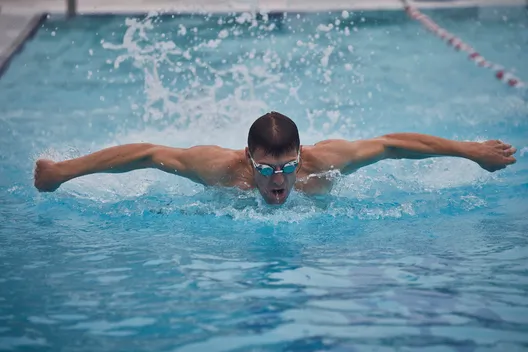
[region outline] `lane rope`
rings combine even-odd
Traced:
[[[487,60],[478,52],[472,47],[464,42],[460,39],[437,24],[429,17],[421,12],[410,4],[407,0],[401,0],[407,14],[413,19],[418,21],[430,31],[439,37],[449,45],[458,51],[462,51],[468,53],[468,58],[480,67],[491,69],[495,74],[496,78],[512,87],[519,88],[524,87],[527,85],[517,77],[502,66]]]

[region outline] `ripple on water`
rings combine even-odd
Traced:
[[[14,350],[28,348],[40,348],[44,347],[49,346],[48,341],[44,338],[33,338],[26,336],[22,336],[20,337],[0,337],[0,349],[7,350]]]
[[[132,317],[134,318],[129,318],[118,321],[113,321],[111,322],[106,320],[92,321],[80,322],[68,327],[68,329],[79,330],[85,330],[90,333],[106,335],[111,334],[114,336],[119,336],[119,334],[124,333],[121,336],[129,336],[132,333],[138,334],[138,331],[126,330],[128,328],[141,328],[152,325],[156,323],[156,319],[145,317]],[[125,328],[125,330],[112,331],[113,330]]]

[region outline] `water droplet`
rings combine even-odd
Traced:
[[[181,23],[179,26],[179,29],[177,33],[179,35],[185,35],[187,31],[185,25],[184,27]]]
[[[224,29],[219,32],[218,37],[219,38],[223,39],[228,37],[229,33],[227,29]]]

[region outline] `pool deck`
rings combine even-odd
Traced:
[[[246,0],[104,0],[78,0],[77,14],[121,14],[144,13],[151,11],[182,12],[239,12],[250,11],[277,12],[292,11],[357,10],[402,9],[401,0]],[[66,0],[0,0],[0,77],[14,53],[19,50],[25,41],[35,30],[43,19],[45,14],[66,14]],[[410,3],[419,8],[456,8],[499,5],[504,6],[528,5],[528,0],[415,0]]]
[[[268,12],[299,11],[346,10],[398,9],[402,7],[401,0],[328,0],[324,1],[316,0],[77,0],[79,13],[143,13],[154,10],[165,10],[173,12],[194,12],[199,11],[216,12],[249,11],[257,9]],[[67,0],[0,0],[0,7],[7,13],[65,13]],[[410,2],[420,8],[463,7],[499,5],[527,5],[526,0],[415,0]]]

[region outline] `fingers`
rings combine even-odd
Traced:
[[[512,148],[504,149],[503,151],[503,155],[508,157],[516,153],[517,149],[514,147],[510,147]]]
[[[505,143],[499,140],[495,140],[491,141],[488,142],[491,142],[490,145],[495,146],[493,147],[504,149],[508,149],[512,147],[511,144]]]
[[[504,149],[508,149],[512,148],[512,145],[504,142],[500,140],[491,140],[487,142],[491,145],[494,145],[499,148]]]

